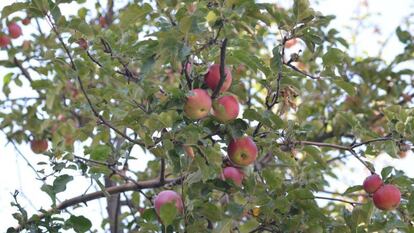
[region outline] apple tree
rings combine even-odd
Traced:
[[[349,43],[329,23],[336,17],[315,11],[307,0],[296,0],[287,6],[245,0],[235,1],[199,0],[116,1],[70,0],[29,0],[12,3],[2,9],[0,40],[3,55],[0,63],[3,73],[0,127],[9,142],[17,146],[29,144],[35,156],[48,158],[49,163],[36,163],[33,168],[44,183],[40,189],[50,197],[51,204],[30,215],[19,202],[19,193],[1,199],[8,199],[16,209],[13,215],[18,224],[9,228],[7,232],[60,232],[71,229],[76,232],[301,232],[414,232],[414,180],[395,167],[387,166],[381,170],[375,170],[375,158],[382,152],[394,158],[404,157],[411,150],[414,139],[414,111],[410,109],[414,70],[405,67],[413,60],[414,40],[410,24],[399,26],[395,32],[405,48],[389,63],[378,57],[351,57]],[[332,189],[331,181],[340,182],[337,172],[351,172],[347,163],[354,160],[370,175],[363,184],[356,182],[343,193],[320,194]],[[71,214],[73,208],[88,210],[87,202],[105,198],[106,215],[101,224],[94,225],[86,216]],[[99,191],[86,191],[63,201],[57,198],[74,179],[74,174],[90,181]],[[34,94],[13,99],[14,93],[22,90]],[[148,160],[146,168],[139,171],[134,165]],[[66,13],[73,8],[78,10],[71,14]]]

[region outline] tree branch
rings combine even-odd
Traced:
[[[167,184],[172,185],[178,185],[183,181],[184,177],[180,177],[176,178],[171,178],[165,179],[164,185],[160,183],[158,178],[145,181],[138,182],[134,184],[135,183],[126,183],[122,185],[114,186],[108,188],[103,191],[99,191],[91,193],[85,195],[81,195],[70,199],[68,199],[62,202],[54,208],[44,212],[37,214],[36,219],[40,220],[44,218],[48,215],[54,214],[59,211],[78,204],[84,203],[101,198],[105,197],[105,193],[109,193],[111,195],[115,195],[123,192],[130,191],[136,191],[144,189],[157,188],[162,187]],[[16,231],[20,231],[24,229],[27,225],[33,222],[35,220],[29,221],[24,225],[20,225],[14,228]]]
[[[226,54],[227,38],[225,38],[222,43],[220,53],[220,79],[218,84],[211,97],[213,99],[214,99],[218,96],[227,76],[225,72],[225,58]]]

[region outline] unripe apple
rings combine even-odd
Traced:
[[[30,17],[27,17],[23,19],[22,22],[23,25],[27,25],[30,24],[31,20]]]
[[[210,88],[214,91],[218,85],[220,80],[220,64],[215,64],[211,66],[210,66],[208,71],[205,75],[205,82],[209,88]],[[232,75],[230,71],[226,66],[225,69],[225,73],[226,77],[224,82],[220,90],[220,92],[224,92],[228,90],[230,88],[232,81]]]
[[[48,148],[48,144],[47,140],[43,139],[39,140],[32,140],[30,143],[31,149],[34,153],[39,154],[44,153]]]
[[[13,22],[8,25],[8,29],[10,37],[15,38],[13,39],[20,37],[22,35],[22,31],[20,27],[17,23]]]
[[[379,175],[375,174],[371,174],[373,175],[369,176],[364,180],[363,185],[364,190],[368,193],[373,193],[379,189],[383,184],[383,182]]]
[[[208,115],[212,105],[212,101],[211,98],[206,90],[200,89],[193,89],[194,90],[191,90],[189,96],[188,94],[187,100],[184,106],[184,111],[187,117],[196,120],[196,119],[200,119]]]
[[[229,158],[233,164],[240,166],[246,166],[252,164],[256,159],[258,152],[257,146],[251,138],[247,136],[242,137],[237,139],[233,139],[230,143],[227,150]]]
[[[156,212],[159,216],[160,212],[160,210],[163,205],[169,203],[174,203],[178,213],[182,213],[183,211],[183,203],[180,195],[174,191],[170,190],[166,190],[161,192],[155,197],[154,204]]]
[[[9,37],[6,35],[0,35],[0,46],[1,48],[5,48],[9,45],[11,41]]]
[[[400,191],[396,186],[389,184],[388,184],[381,187],[374,193],[373,198],[374,203],[377,208],[383,210],[392,210],[398,207],[400,203],[401,199],[401,195]]]
[[[244,178],[244,173],[240,170],[237,168],[229,166],[230,167],[225,167],[223,170],[222,176],[224,180],[232,180],[236,185],[241,186],[242,182]]]
[[[195,156],[194,151],[192,147],[187,145],[182,146],[184,147],[185,154],[191,158],[194,158]]]
[[[239,113],[239,104],[237,100],[234,96],[230,95],[226,95],[219,98],[213,102],[213,114],[215,118],[222,122],[227,122],[236,119]]]

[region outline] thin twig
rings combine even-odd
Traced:
[[[211,97],[213,99],[214,99],[218,96],[227,76],[225,70],[225,58],[226,54],[227,38],[225,38],[222,43],[220,53],[220,79],[218,84]]]

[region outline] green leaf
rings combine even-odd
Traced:
[[[120,17],[121,24],[123,27],[129,25],[139,23],[141,24],[145,22],[145,18],[148,14],[152,12],[152,7],[148,4],[146,3],[141,6],[137,4],[132,4],[128,6],[125,10],[121,12]]]
[[[352,82],[347,82],[343,80],[337,79],[332,81],[334,82],[334,83],[349,94],[351,96],[355,96],[356,94],[356,88],[350,83]]]
[[[71,215],[71,216],[67,221],[66,223],[72,226],[75,231],[75,232],[80,233],[87,232],[92,226],[92,225],[91,221],[83,216],[79,216]]]
[[[95,145],[91,150],[90,155],[91,159],[101,161],[106,161],[111,153],[111,149],[109,146],[103,145]]]
[[[386,166],[388,167],[384,167],[381,172],[381,176],[383,180],[387,179],[389,175],[390,175],[394,168],[391,166]]]
[[[325,66],[332,66],[341,65],[341,63],[343,60],[345,56],[344,52],[336,48],[329,48],[328,52],[326,53],[322,56],[323,62]]]
[[[359,191],[363,189],[363,186],[361,185],[355,185],[357,186],[352,186],[347,189],[343,194],[344,195],[345,195],[355,192]]]
[[[232,219],[224,219],[224,220],[218,223],[217,225],[218,226],[214,228],[212,233],[227,233],[231,232],[232,226]]]
[[[53,183],[53,188],[55,193],[57,193],[62,192],[66,190],[66,187],[67,183],[73,180],[73,177],[69,175],[64,174],[56,178]]]
[[[174,202],[170,202],[172,203],[167,203],[161,206],[160,211],[160,217],[164,225],[170,225],[173,221],[177,215],[177,209]]]
[[[15,12],[20,11],[24,9],[28,8],[29,4],[30,3],[16,2],[12,4],[4,7],[1,13],[1,18],[5,18],[11,14]]]
[[[403,43],[406,43],[412,39],[411,35],[408,31],[404,31],[400,28],[402,27],[397,27],[396,32],[397,35],[399,40]]]

